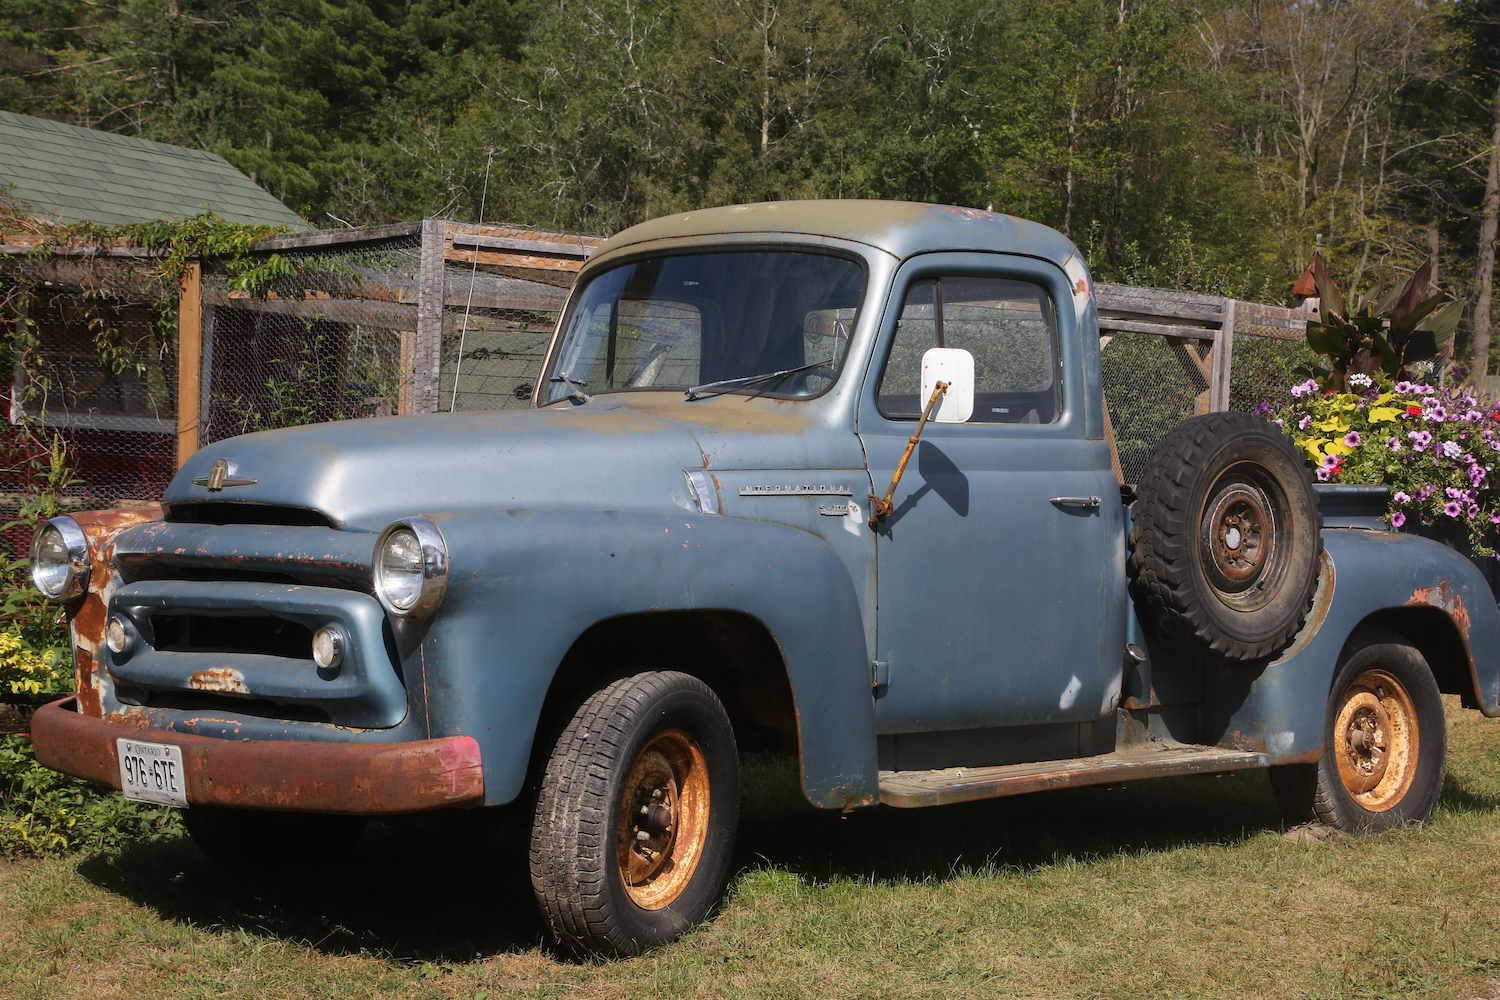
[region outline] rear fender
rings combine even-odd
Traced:
[[[1463,555],[1429,538],[1383,531],[1326,528],[1323,535],[1326,558],[1319,594],[1306,624],[1280,658],[1264,666],[1217,664],[1204,671],[1204,724],[1206,741],[1269,754],[1273,764],[1316,761],[1322,754],[1327,700],[1340,655],[1351,635],[1363,624],[1380,624],[1397,629],[1422,650],[1447,691],[1459,685],[1466,701],[1491,717],[1500,716],[1500,619],[1491,590],[1478,569]]]
[[[822,540],[806,532],[776,524],[708,515],[578,510],[513,510],[433,516],[451,552],[448,590],[419,648],[429,733],[473,736],[482,746],[487,804],[507,803],[522,792],[533,743],[553,676],[575,640],[594,624],[615,616],[660,611],[711,609],[740,612],[763,622],[779,645],[795,701],[804,794],[815,806],[845,808],[877,802],[878,785],[869,659],[856,590],[843,563]],[[601,663],[601,669],[639,665]]]

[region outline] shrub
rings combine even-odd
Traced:
[[[0,735],[0,856],[59,854],[74,850],[98,850],[114,847],[128,841],[175,835],[182,831],[176,810],[133,802],[114,792],[49,770],[35,760],[29,737],[22,735]]]

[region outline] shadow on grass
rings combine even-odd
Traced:
[[[374,823],[349,855],[291,877],[228,873],[209,862],[186,838],[139,844],[84,860],[77,870],[90,881],[174,921],[307,945],[321,952],[340,954],[365,952],[414,963],[464,962],[540,945],[559,958],[536,908],[522,850],[498,846],[504,837],[474,814],[396,828]],[[992,865],[1015,869],[1042,866],[1066,857],[1098,857],[1195,844],[1235,843],[1281,824],[1265,778],[1260,772],[1136,782],[1129,785],[1068,790],[923,810],[872,809],[844,816],[811,808],[802,800],[792,759],[755,754],[744,768],[744,802],[735,868],[775,865],[815,881],[844,877],[881,881],[938,880]]]
[[[92,883],[151,909],[167,920],[305,944],[323,953],[346,954],[364,952],[413,963],[461,962],[552,943],[533,899],[523,851],[497,846],[495,833],[460,819],[428,829],[397,829],[373,823],[346,859],[335,858],[296,875],[229,872],[210,862],[187,838],[135,844],[113,854],[93,856],[79,864],[78,872]]]
[[[792,761],[756,759],[746,768],[745,797],[738,847],[740,866],[771,864],[819,881],[842,877],[873,881],[943,880],[964,872],[1000,867],[1023,870],[1051,864],[1062,858],[1097,858],[1201,844],[1232,844],[1283,826],[1264,771],[1171,778],[1046,792],[925,809],[898,809],[886,806],[840,815],[810,808],[801,798]]]

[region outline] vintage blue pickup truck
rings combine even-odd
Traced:
[[[706,917],[722,894],[736,830],[740,751],[777,748],[797,755],[804,795],[818,808],[915,807],[1139,777],[1267,767],[1287,816],[1357,831],[1425,820],[1445,777],[1444,692],[1491,717],[1500,715],[1500,614],[1485,570],[1440,542],[1387,530],[1378,489],[1314,489],[1302,459],[1275,426],[1245,413],[1208,413],[1170,432],[1138,484],[1116,481],[1105,431],[1098,321],[1090,275],[1075,246],[1051,228],[987,212],[929,205],[844,201],[736,206],[661,218],[615,235],[584,266],[558,324],[530,410],[338,422],[259,433],[213,444],[189,459],[155,510],[72,514],[43,525],[33,547],[33,577],[70,615],[79,694],[35,715],[35,752],[49,767],[183,808],[189,832],[209,854],[236,864],[315,844],[320,858],[336,855],[369,818],[454,808],[501,807],[525,813],[535,896],[559,939],[594,953],[629,954],[672,938]]]

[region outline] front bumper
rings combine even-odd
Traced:
[[[483,770],[478,742],[471,737],[461,736],[389,744],[232,740],[192,735],[78,714],[76,700],[71,698],[39,708],[32,719],[32,738],[37,760],[51,769],[118,789],[121,785],[116,739],[123,738],[174,745],[182,749],[188,803],[258,809],[377,816],[479,804],[484,797]]]

